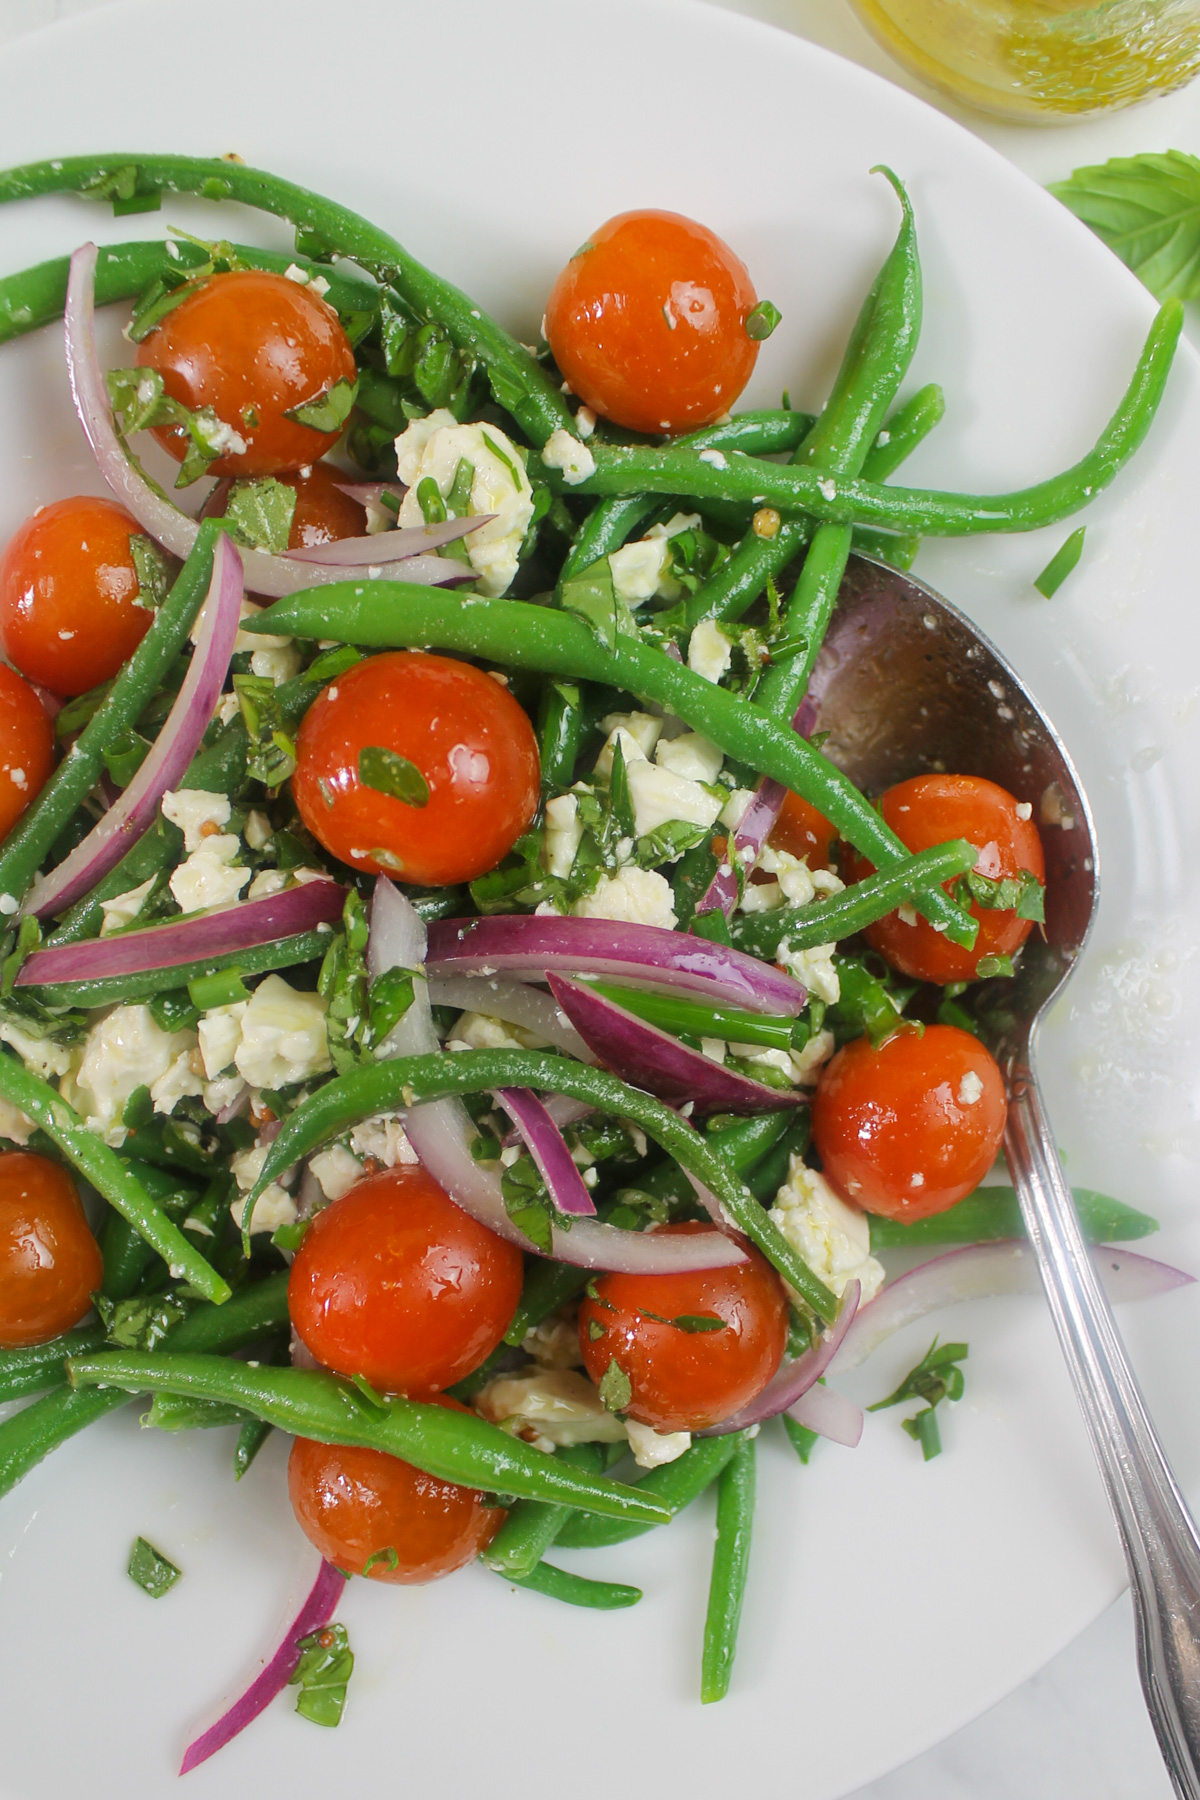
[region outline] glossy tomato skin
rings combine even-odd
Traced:
[[[849,1204],[906,1223],[942,1212],[972,1191],[992,1166],[1003,1139],[1007,1110],[1004,1082],[996,1062],[984,1046],[969,1033],[952,1026],[930,1025],[923,1030],[901,1029],[876,1049],[864,1038],[845,1045],[823,1069],[812,1106],[813,1139],[828,1178]]]
[[[487,1506],[480,1491],[439,1480],[395,1457],[364,1447],[326,1445],[297,1437],[290,1452],[288,1471],[289,1496],[299,1525],[323,1556],[351,1574],[361,1574],[371,1556],[389,1551],[367,1571],[370,1579],[397,1584],[421,1584],[449,1575],[475,1558],[493,1539],[507,1515],[502,1509]],[[466,1412],[455,1401],[444,1399],[439,1403]]]
[[[545,331],[556,361],[571,390],[598,413],[620,425],[649,433],[680,433],[707,424],[732,407],[750,378],[759,346],[747,335],[746,320],[757,299],[747,269],[726,243],[702,225],[671,211],[643,210],[617,215],[592,234],[557,278],[546,306]]]
[[[806,860],[810,870],[828,870],[831,866],[831,847],[837,835],[836,827],[798,794],[787,791],[776,823],[769,834],[768,842],[772,848]]]
[[[7,665],[0,664],[0,841],[4,838],[47,781],[54,767],[54,734],[52,725],[39,697],[32,687]]]
[[[307,287],[273,272],[246,270],[213,275],[172,311],[138,346],[136,365],[152,367],[162,375],[167,394],[194,409],[207,406],[244,441],[245,450],[228,452],[208,465],[208,472],[218,476],[266,476],[308,465],[331,448],[341,433],[320,431],[285,417],[285,413],[320,397],[340,379],[355,380],[354,355],[335,311]],[[160,427],[154,434],[170,455],[182,462],[187,443],[179,427]]]
[[[102,1254],[89,1228],[73,1180],[62,1167],[29,1151],[0,1152],[0,1346],[11,1347],[44,1343],[75,1326],[90,1308],[92,1292],[99,1287],[102,1275]]]
[[[630,1417],[661,1431],[702,1430],[732,1416],[765,1386],[780,1364],[787,1337],[787,1303],[781,1280],[759,1252],[747,1247],[747,1262],[729,1267],[671,1275],[607,1274],[596,1278],[579,1312],[579,1342],[589,1376],[599,1384],[614,1358],[631,1383]],[[676,1318],[706,1315],[725,1320],[725,1329],[688,1332],[668,1322]],[[712,1229],[698,1223],[681,1223],[660,1228],[675,1235]],[[655,1313],[668,1324],[646,1316]]]
[[[293,794],[304,824],[331,854],[354,868],[427,885],[463,883],[495,867],[530,823],[538,802],[540,767],[536,738],[527,716],[505,688],[479,669],[444,657],[414,652],[388,652],[361,662],[326,688],[306,713],[299,732]],[[359,783],[359,753],[370,745],[400,753],[417,767],[429,787],[429,803],[418,807]]]
[[[933,774],[914,778],[888,789],[879,803],[883,818],[910,851],[922,851],[948,840],[963,838],[981,849],[975,871],[992,879],[1015,878],[1025,869],[1045,883],[1045,859],[1040,837],[1032,819],[1018,816],[1018,800],[1004,788],[983,778],[950,774]],[[952,943],[921,918],[909,925],[895,911],[865,929],[866,940],[896,969],[909,976],[942,984],[973,979],[981,957],[1013,954],[1028,937],[1033,922],[1019,918],[1013,910],[982,909],[973,903],[970,910],[980,924],[976,941],[970,950]],[[849,878],[856,881],[874,870],[864,859],[851,852]]]
[[[365,1178],[315,1218],[294,1259],[287,1289],[293,1327],[319,1363],[346,1376],[361,1375],[380,1390],[421,1397],[436,1393],[474,1370],[499,1343],[519,1300],[523,1270],[522,1253],[465,1214],[419,1165],[401,1165]]]
[[[0,558],[0,649],[25,676],[60,695],[77,695],[113,677],[136,648],[153,620],[153,607],[138,603],[139,583],[128,540],[142,531],[137,521],[111,500],[81,495],[44,506],[18,529]]]
[[[342,478],[339,471],[324,463],[317,463],[308,468],[284,475],[281,479],[295,490],[297,498],[288,543],[289,550],[312,546],[366,534],[367,516],[365,507],[341,489],[339,482]]]

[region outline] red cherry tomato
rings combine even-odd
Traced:
[[[60,695],[76,695],[114,676],[137,646],[153,619],[153,607],[138,604],[139,582],[128,541],[142,529],[130,515],[110,500],[82,495],[43,507],[20,527],[0,557],[0,647],[23,674]]]
[[[993,1056],[969,1033],[952,1026],[931,1025],[922,1032],[900,1029],[876,1050],[866,1038],[853,1041],[838,1052],[822,1072],[812,1107],[813,1139],[828,1178],[851,1205],[908,1222],[941,1213],[973,1190],[991,1166],[1003,1140],[1007,1110],[1003,1078]]]
[[[672,212],[645,210],[619,214],[593,233],[557,278],[546,306],[545,332],[556,361],[571,390],[598,413],[620,425],[648,433],[679,433],[709,423],[734,405],[753,372],[759,346],[746,331],[746,318],[757,302],[747,269],[726,243],[702,225]]]
[[[289,550],[366,534],[367,516],[365,507],[338,486],[340,472],[323,463],[315,463],[307,470],[285,475],[279,478],[295,490],[297,498],[288,541]]]
[[[781,1279],[758,1252],[749,1248],[747,1262],[718,1269],[671,1275],[607,1274],[596,1279],[593,1296],[586,1297],[579,1312],[579,1342],[589,1376],[599,1384],[614,1359],[632,1384],[629,1416],[660,1431],[701,1430],[730,1417],[764,1388],[780,1364],[787,1337],[787,1304]],[[722,1329],[688,1331],[670,1320],[709,1317],[725,1321]],[[683,1223],[661,1228],[676,1235],[709,1229],[699,1224]]]
[[[879,801],[883,818],[910,851],[917,852],[960,837],[981,849],[975,871],[992,879],[1015,878],[1025,869],[1045,883],[1045,859],[1039,834],[1031,819],[1018,816],[1016,797],[984,778],[948,774],[917,776],[889,789]],[[958,947],[921,918],[908,925],[896,911],[866,928],[868,942],[895,968],[909,976],[942,984],[974,979],[981,957],[1012,954],[1027,938],[1033,922],[1018,917],[1014,910],[983,909],[972,903],[971,912],[980,925],[973,949]],[[851,852],[850,878],[856,880],[873,871],[872,865]]]
[[[0,664],[0,841],[4,838],[47,781],[54,767],[54,731],[46,712],[37,694],[21,676],[4,664]]]
[[[92,1291],[99,1287],[102,1275],[102,1255],[87,1223],[73,1180],[62,1167],[28,1151],[0,1152],[0,1346],[11,1347],[43,1343],[74,1327],[90,1308]]]
[[[526,714],[503,686],[475,667],[437,655],[394,651],[361,662],[326,688],[306,713],[298,736],[293,795],[304,824],[332,855],[360,870],[397,876],[408,882],[433,885],[466,882],[496,866],[532,819],[538,801],[540,765],[535,735]],[[429,787],[428,803],[415,805],[363,783],[359,773],[361,752],[374,745],[411,761]]]
[[[307,287],[276,273],[246,270],[214,275],[179,305],[138,346],[136,363],[159,371],[168,395],[192,408],[208,407],[243,440],[246,449],[222,455],[207,466],[213,475],[252,476],[273,475],[307,465],[332,448],[340,433],[321,431],[286,417],[285,413],[323,396],[339,379],[355,380],[356,368],[349,342],[335,311]],[[160,427],[153,433],[171,456],[182,462],[188,439],[180,427]]]
[[[480,1491],[436,1479],[408,1463],[381,1452],[361,1447],[327,1445],[298,1437],[291,1446],[288,1469],[289,1495],[298,1524],[324,1557],[342,1569],[383,1582],[409,1584],[428,1582],[449,1574],[473,1560],[490,1542],[507,1516],[502,1509],[487,1506]],[[469,1410],[448,1398],[439,1403],[463,1412]],[[374,1556],[379,1558],[367,1571],[366,1564]]]
[[[288,1286],[289,1313],[295,1329],[318,1362],[346,1376],[361,1375],[381,1390],[423,1397],[450,1385],[477,1367],[496,1348],[516,1308],[522,1283],[522,1253],[465,1214],[419,1165],[401,1165],[368,1177],[316,1217],[294,1258]]]
[[[807,860],[809,869],[830,869],[830,848],[837,835],[836,827],[798,794],[788,790],[775,825],[769,835],[769,844],[773,848]]]

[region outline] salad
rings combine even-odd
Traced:
[[[221,1747],[291,1682],[307,1718],[336,1725],[354,1658],[335,1611],[347,1579],[429,1582],[475,1561],[560,1603],[624,1608],[639,1591],[558,1568],[551,1549],[615,1544],[662,1524],[715,1483],[718,1511],[700,1697],[728,1691],[750,1558],[757,1433],[778,1419],[804,1463],[822,1438],[853,1447],[865,1420],[835,1382],[897,1328],[966,1293],[1006,1292],[1035,1280],[1011,1189],[982,1185],[1004,1140],[1005,1086],[972,1003],[977,982],[1006,980],[1044,912],[1039,800],[948,770],[862,795],[824,754],[807,688],[853,550],[908,567],[921,535],[1032,529],[1075,513],[1129,460],[1153,420],[1181,325],[1178,302],[1161,309],[1125,397],[1097,445],[1060,477],[1002,497],[922,492],[888,482],[943,412],[937,388],[900,397],[921,324],[914,215],[898,182],[899,236],[864,304],[824,411],[735,410],[779,315],[727,244],[678,214],[630,211],[591,232],[552,286],[536,344],[524,346],[367,220],[235,159],[69,158],[0,173],[0,200],[61,191],[141,213],[174,191],[250,202],[296,225],[294,256],[182,236],[77,251],[0,282],[0,337],[65,320],[66,380],[111,499],[70,497],[38,509],[0,556],[0,1136],[0,1400],[28,1400],[0,1422],[0,1495],[70,1436],[140,1394],[154,1429],[232,1428],[238,1478],[273,1428],[292,1434],[288,1499],[323,1561],[311,1594],[264,1672],[187,1750],[185,1771]],[[938,1342],[880,1407],[915,1406],[902,1422],[927,1459],[940,1452],[939,1407],[963,1393],[966,1346]],[[1145,1235],[1154,1222],[1103,1195],[1079,1194],[1085,1228],[1104,1243]],[[100,369],[95,305],[125,305],[128,366]],[[1155,1293],[1188,1278],[1139,1256],[1113,1253],[1125,1292]],[[160,1596],[180,1571],[139,1538],[129,1573]],[[889,1283],[881,1253],[954,1247]]]

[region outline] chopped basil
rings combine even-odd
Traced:
[[[1019,918],[1039,923],[1044,921],[1044,886],[1030,870],[1022,869],[1017,876],[993,879],[972,870],[959,877],[951,886],[956,898],[967,896],[984,910],[1013,910]]]
[[[608,557],[603,557],[561,584],[561,607],[582,619],[606,649],[612,652],[620,635],[636,635],[636,625],[628,605],[616,593]]]
[[[358,757],[358,778],[363,785],[415,808],[421,808],[429,804],[430,792],[427,781],[415,764],[399,753],[383,746],[367,745],[360,750]]]
[[[295,766],[296,746],[292,733],[287,729],[276,686],[269,676],[258,676],[243,673],[234,675],[233,686],[248,736],[247,773],[269,788],[277,788],[291,776]]]
[[[12,994],[16,978],[28,955],[40,945],[42,936],[40,924],[33,916],[27,916],[21,920],[17,931],[14,947],[4,959],[0,972],[0,996],[7,998]]]
[[[138,581],[136,603],[151,609],[157,609],[166,597],[171,585],[170,565],[165,554],[157,543],[146,534],[133,534],[128,541]]]
[[[630,1378],[614,1357],[610,1361],[598,1389],[600,1400],[606,1409],[614,1413],[619,1413],[625,1410],[631,1402],[632,1390]]]
[[[341,377],[326,390],[312,399],[284,412],[284,417],[323,434],[340,432],[348,419],[357,396],[358,382],[345,377]]]
[[[339,1624],[330,1624],[299,1640],[300,1660],[288,1684],[300,1687],[295,1710],[311,1722],[333,1728],[340,1722],[344,1709],[348,1683],[355,1665],[345,1627]]]
[[[370,1043],[375,1047],[385,1040],[395,1026],[406,1014],[414,999],[414,981],[423,977],[416,972],[405,970],[397,967],[386,971],[371,982],[367,997]]]
[[[780,322],[782,316],[778,308],[770,300],[762,300],[746,315],[745,330],[748,337],[757,342],[769,338]]]
[[[185,1301],[171,1293],[137,1296],[116,1303],[101,1294],[93,1295],[93,1301],[110,1344],[121,1348],[151,1351],[164,1339],[169,1331],[185,1317],[188,1309]]]
[[[609,793],[610,803],[614,819],[622,835],[633,838],[636,831],[635,817],[622,744],[619,735],[613,744]]]
[[[964,1375],[959,1365],[970,1354],[966,1343],[950,1343],[940,1347],[936,1336],[926,1355],[908,1374],[892,1394],[866,1409],[873,1412],[918,1399],[926,1402],[924,1410],[901,1422],[904,1429],[921,1446],[926,1462],[940,1453],[942,1447],[934,1409],[944,1400],[957,1401],[964,1392]]]
[[[508,472],[514,486],[519,492],[521,487],[520,474],[515,463],[487,432],[481,428],[481,435],[489,450]]]
[[[976,967],[976,975],[980,980],[1000,977],[1012,977],[1016,971],[1011,957],[1001,954],[981,957]]]
[[[384,1549],[373,1552],[366,1560],[361,1571],[362,1576],[366,1577],[376,1565],[383,1565],[391,1571],[396,1569],[400,1561],[395,1547],[389,1545]]]
[[[243,545],[280,555],[287,549],[296,505],[296,489],[268,475],[259,479],[234,481],[230,491],[224,516],[232,536]]]
[[[159,1598],[166,1594],[180,1577],[182,1571],[140,1535],[134,1542],[127,1567],[128,1576],[152,1598]]]

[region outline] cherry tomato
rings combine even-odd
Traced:
[[[128,540],[142,531],[137,521],[111,500],[82,495],[44,506],[21,526],[0,557],[0,648],[23,674],[60,695],[77,695],[113,677],[141,641],[154,616],[152,606],[139,604],[139,583]]]
[[[1003,1078],[993,1056],[971,1034],[952,1026],[930,1025],[922,1032],[902,1028],[876,1049],[864,1038],[845,1045],[823,1069],[812,1107],[813,1139],[828,1178],[851,1205],[908,1222],[942,1212],[974,1189],[993,1163],[1004,1136],[1007,1109]]]
[[[343,491],[338,484],[340,472],[323,463],[315,463],[308,469],[285,475],[280,478],[295,490],[297,498],[288,541],[289,550],[366,534],[367,516],[365,507]]]
[[[678,433],[707,424],[732,407],[753,372],[759,345],[747,334],[746,321],[757,300],[746,266],[720,238],[699,223],[672,212],[645,210],[618,214],[593,234],[557,277],[546,307],[545,332],[556,361],[571,390],[598,413],[620,425],[649,433]]]
[[[836,827],[798,794],[788,790],[777,820],[768,838],[770,847],[807,860],[809,869],[830,869],[830,848],[837,835]]]
[[[90,1308],[92,1292],[101,1284],[102,1256],[88,1224],[72,1178],[62,1167],[29,1151],[0,1152],[0,1346],[11,1347],[43,1343],[74,1327]]]
[[[289,1495],[298,1523],[323,1556],[345,1571],[388,1583],[419,1584],[446,1576],[476,1558],[494,1537],[507,1515],[502,1509],[487,1506],[480,1491],[436,1479],[402,1460],[369,1448],[327,1445],[298,1437],[291,1446],[288,1469]],[[448,1398],[439,1403],[463,1412],[469,1410]],[[365,1566],[372,1556],[380,1557],[368,1571]]]
[[[54,729],[40,700],[32,687],[7,665],[0,663],[0,841],[4,838],[47,781],[54,767]]]
[[[1040,836],[1030,818],[1019,816],[1016,797],[984,778],[949,774],[934,774],[912,778],[889,789],[879,802],[883,818],[910,851],[920,851],[959,837],[981,848],[975,871],[991,879],[1015,878],[1025,869],[1045,883],[1045,862]],[[942,984],[974,979],[981,957],[1012,954],[1027,938],[1033,922],[1019,918],[1014,910],[984,909],[973,903],[970,911],[980,924],[973,949],[958,947],[921,918],[907,924],[896,911],[866,928],[868,942],[895,968],[909,976]],[[850,878],[856,880],[873,871],[872,865],[851,852]]]
[[[521,1252],[466,1215],[419,1165],[399,1165],[361,1180],[346,1195],[318,1214],[295,1256],[288,1285],[289,1311],[295,1329],[318,1362],[346,1376],[361,1375],[382,1390],[420,1397],[449,1386],[477,1367],[498,1344],[517,1306],[524,1272]]]
[[[730,1417],[764,1388],[780,1364],[787,1337],[787,1306],[783,1284],[760,1253],[748,1248],[748,1260],[735,1266],[673,1275],[607,1274],[597,1278],[579,1313],[579,1342],[589,1376],[599,1384],[614,1359],[631,1384],[629,1416],[660,1431],[701,1430]],[[670,1321],[705,1317],[723,1320],[723,1328],[688,1330]],[[710,1229],[697,1223],[682,1223],[661,1228],[676,1235]]]
[[[246,270],[214,275],[179,305],[138,346],[136,365],[154,367],[162,376],[167,394],[192,408],[212,407],[220,420],[238,434],[246,448],[225,453],[207,466],[213,475],[264,476],[310,464],[333,446],[341,432],[323,432],[284,416],[287,412],[321,397],[342,378],[353,382],[357,372],[350,344],[335,311],[307,287],[276,273]],[[174,459],[182,462],[188,442],[180,427],[159,427],[153,434]]]
[[[532,820],[538,801],[540,765],[535,735],[526,715],[507,689],[477,668],[440,656],[414,652],[389,652],[361,662],[326,688],[306,713],[299,732],[293,794],[303,822],[331,854],[359,870],[398,876],[409,882],[431,885],[463,883],[495,867]],[[360,777],[360,756],[370,747],[378,747],[412,763],[430,790],[426,804],[410,803],[365,783]]]

